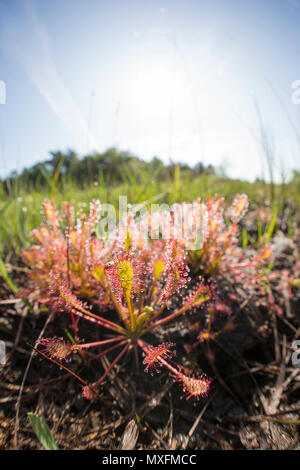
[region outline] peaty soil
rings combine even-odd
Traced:
[[[48,312],[35,305],[30,308],[10,292],[4,281],[0,277],[0,339],[6,343],[6,363],[0,366],[0,449],[42,449],[41,445],[34,432],[27,416],[30,411],[45,419],[60,449],[194,449],[299,449],[300,367],[292,364],[291,356],[294,351],[291,345],[300,335],[299,298],[295,297],[289,307],[289,315],[280,316],[257,307],[256,298],[241,295],[232,312],[233,327],[221,333],[208,343],[198,341],[198,335],[203,325],[204,311],[200,310],[157,332],[155,341],[171,341],[176,343],[178,361],[190,370],[203,371],[213,379],[209,396],[198,401],[183,399],[180,384],[174,383],[167,372],[152,376],[143,372],[142,356],[139,357],[139,371],[132,356],[125,357],[109,375],[96,401],[90,402],[82,397],[82,386],[75,377],[33,352],[32,347],[43,330],[43,337],[66,336],[65,330],[71,326],[61,317],[48,322]],[[79,356],[66,365],[89,383],[95,380],[114,358],[113,354],[88,367]],[[5,263],[17,286],[26,286],[26,274],[19,263],[8,258]],[[81,338],[90,341],[100,340],[102,332],[96,327],[82,323]],[[292,269],[295,254],[283,255],[279,249],[284,269]],[[224,295],[230,294],[231,285],[224,279],[216,279]],[[21,384],[31,356],[33,356],[21,395]],[[262,324],[268,325],[265,330],[258,330]],[[214,327],[222,330],[222,322]]]

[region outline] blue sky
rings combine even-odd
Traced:
[[[93,151],[103,151],[112,145],[124,150],[130,150],[142,158],[149,159],[156,155],[166,162],[170,159],[194,164],[199,161],[225,167],[229,176],[251,179],[268,173],[260,146],[258,108],[272,148],[276,178],[294,168],[300,168],[299,147],[295,134],[300,130],[300,105],[292,103],[292,82],[300,79],[300,0],[176,0],[170,1],[134,0],[0,0],[0,79],[6,84],[6,104],[0,104],[0,175],[29,166],[38,161],[47,159],[51,150],[73,149],[81,155]]]

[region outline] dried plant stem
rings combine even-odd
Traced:
[[[35,352],[35,350],[33,349],[26,367],[20,388],[16,405],[16,414],[14,432],[14,448],[17,449],[18,447],[18,442],[17,437],[18,439],[17,433],[18,435],[19,421],[19,415],[21,400],[22,395],[25,383],[31,363],[33,359]],[[35,347],[38,345],[41,339],[42,338],[47,327],[49,322],[50,322],[51,316],[48,316],[48,317],[35,343]]]

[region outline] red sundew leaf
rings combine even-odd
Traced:
[[[201,281],[191,294],[188,295],[184,300],[183,308],[186,310],[191,309],[193,309],[200,306],[205,302],[209,301],[212,297],[211,289]]]
[[[172,351],[171,348],[175,347],[175,343],[163,343],[155,347],[149,344],[144,351],[145,358],[142,364],[146,365],[145,372],[150,371],[150,374],[153,375],[154,371],[158,373],[160,368],[162,365],[159,359],[161,358],[165,359],[173,357],[176,355],[176,351]]]
[[[211,383],[214,379],[208,378],[206,374],[195,375],[191,376],[184,374],[182,372],[177,375],[172,377],[178,382],[182,384],[184,394],[184,398],[188,399],[193,398],[196,400],[207,397],[209,393]]]
[[[43,212],[47,222],[54,232],[58,227],[58,226],[60,218],[59,213],[57,212],[55,203],[51,200],[45,200],[43,204]]]
[[[54,338],[48,338],[40,340],[39,344],[46,347],[41,351],[50,357],[60,362],[64,360],[68,360],[70,355],[74,352],[74,348],[72,344],[66,341],[62,338],[52,337]]]
[[[164,270],[164,275],[167,279],[163,289],[160,294],[161,301],[165,301],[181,289],[185,287],[190,280],[189,275],[189,268],[185,262],[186,253],[182,246],[180,245],[178,241],[174,239],[167,240],[167,242],[165,255],[163,261],[165,267]]]

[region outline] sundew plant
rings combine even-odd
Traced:
[[[213,301],[213,288],[200,276],[191,284],[189,261],[202,260],[208,274],[216,269],[231,248],[236,245],[238,221],[247,207],[247,197],[239,194],[232,205],[230,215],[233,222],[229,229],[225,229],[220,215],[221,203],[219,199],[203,202],[196,200],[192,208],[176,203],[173,208],[155,213],[144,213],[138,221],[130,212],[107,237],[99,236],[98,228],[101,205],[98,201],[91,201],[89,214],[79,214],[75,219],[74,208],[68,201],[62,205],[62,212],[58,212],[53,201],[44,201],[43,208],[45,222],[31,233],[36,243],[23,252],[23,260],[30,268],[28,288],[21,290],[20,296],[46,304],[52,317],[66,314],[72,326],[73,333],[72,340],[55,337],[42,339],[40,353],[63,367],[64,362],[71,360],[73,355],[87,353],[90,361],[94,362],[102,356],[114,352],[114,357],[109,366],[95,382],[89,384],[79,377],[83,385],[83,397],[94,400],[109,373],[129,352],[133,352],[138,368],[141,358],[146,372],[155,373],[163,367],[169,370],[172,378],[180,383],[186,398],[207,396],[212,380],[201,371],[194,374],[174,361],[175,346],[173,342],[151,344],[144,338],[150,335],[155,338],[156,331],[170,322],[175,322],[180,316],[207,308]],[[84,342],[80,332],[84,321],[100,327],[101,340],[92,342]]]

